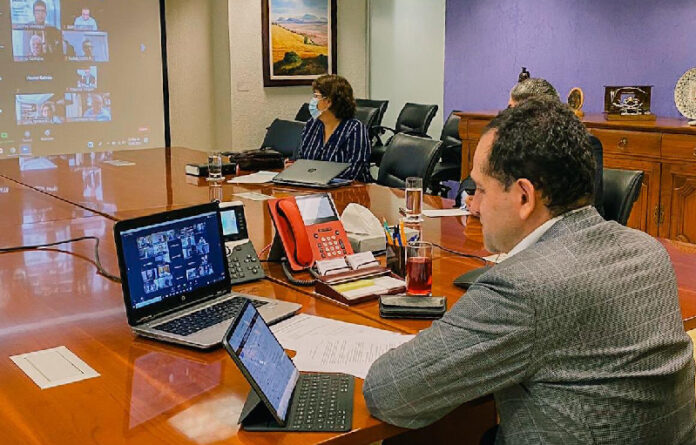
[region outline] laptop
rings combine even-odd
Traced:
[[[349,431],[352,427],[352,419],[354,388],[354,379],[351,375],[336,373],[300,373],[253,304],[247,302],[224,336],[223,345],[252,388],[241,413],[239,421],[243,429],[251,431]]]
[[[350,184],[352,180],[336,178],[342,173],[351,165],[346,163],[300,159],[295,162],[273,178],[273,183],[327,189]]]
[[[231,292],[231,284],[222,232],[222,226],[218,204],[214,202],[117,222],[114,228],[114,233],[128,323],[137,334],[164,341],[205,349],[219,345],[234,316],[249,298],[270,323],[290,317],[302,307],[298,304]]]

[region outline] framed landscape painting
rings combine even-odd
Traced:
[[[262,0],[262,25],[264,86],[310,85],[314,79],[324,74],[336,74],[336,0]]]

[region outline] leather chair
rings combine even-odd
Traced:
[[[280,152],[286,157],[293,157],[300,145],[302,132],[305,126],[305,122],[275,119],[268,128],[261,147],[268,147]]]
[[[644,174],[642,171],[611,169],[603,168],[603,195],[604,217],[608,220],[613,220],[623,225],[626,225],[634,203],[640,194],[641,186]]]
[[[396,133],[388,146],[378,172],[377,183],[385,186],[404,189],[406,177],[421,177],[425,185],[441,155],[442,141],[400,133]]]
[[[430,180],[430,188],[434,194],[446,195],[450,188],[446,186],[441,185],[441,181],[459,181],[461,177],[462,145],[462,141],[459,135],[459,128],[460,117],[454,114],[457,111],[452,111],[447,119],[440,135],[440,139],[443,143],[442,155],[440,160],[436,165]]]
[[[311,119],[311,115],[309,109],[309,105],[308,103],[304,103],[300,108],[297,113],[295,117],[296,122],[297,121],[306,122],[310,120]]]
[[[379,109],[378,108],[358,106],[356,109],[355,118],[361,121],[368,129],[368,132],[374,125],[379,113]]]
[[[398,117],[394,128],[381,126],[379,131],[383,133],[386,130],[391,131],[395,135],[398,133],[404,133],[417,136],[427,137],[427,131],[438,109],[438,105],[430,105],[410,103],[406,103],[402,109]],[[381,141],[378,137],[377,143],[373,145],[372,150],[371,161],[379,165],[386,150],[385,146],[389,145],[390,139],[385,145],[381,145]]]
[[[382,100],[360,99],[356,99],[356,103],[358,107],[369,107],[378,109],[378,113],[374,125],[377,126],[381,126],[382,120],[386,111],[388,107],[389,101],[387,100]]]

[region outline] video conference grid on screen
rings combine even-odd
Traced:
[[[0,132],[0,155],[45,154],[106,149],[163,145],[163,116],[159,14],[159,2],[154,0],[0,0],[0,96]],[[160,113],[152,115],[145,107],[127,106],[151,99]],[[137,26],[142,21],[149,22],[149,27]],[[116,107],[115,100],[125,106]],[[143,96],[138,92],[150,90]]]
[[[214,211],[200,216],[184,218],[163,224],[123,232],[122,237],[125,264],[127,265],[128,282],[132,308],[137,309],[162,301],[168,297],[209,285],[224,279],[225,274],[222,247],[217,224],[217,216]]]

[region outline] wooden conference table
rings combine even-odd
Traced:
[[[273,434],[239,431],[236,421],[249,387],[224,351],[199,352],[134,337],[127,326],[120,285],[94,273],[92,240],[58,247],[67,252],[33,251],[0,255],[0,337],[0,355],[11,355],[64,345],[102,374],[98,378],[42,391],[9,360],[0,361],[0,425],[7,443],[199,443],[366,443],[398,434],[403,431],[370,417],[360,393],[361,381],[356,385],[354,430],[346,434],[317,433]],[[266,185],[230,185],[210,189],[204,181],[184,175],[185,163],[205,161],[205,153],[180,148],[80,154],[0,161],[0,247],[43,243],[89,234],[101,238],[100,253],[104,267],[113,274],[118,271],[111,227],[117,220],[209,201],[212,197],[226,201],[238,199],[237,193],[253,191],[277,197],[309,193],[313,191]],[[278,265],[266,264],[269,279],[234,287],[237,291],[302,303],[303,312],[412,334],[428,326],[430,322],[406,320],[381,320],[375,301],[349,307],[318,297],[311,288],[297,288],[286,283]],[[414,443],[425,438],[470,437],[472,442],[496,419],[489,397],[465,405],[429,429],[410,434]],[[484,254],[477,218],[452,218],[426,219],[422,226],[425,239],[466,253]],[[375,185],[355,185],[331,191],[340,212],[352,201],[370,208],[377,216],[396,222],[404,192]],[[682,310],[687,327],[696,317],[696,249],[692,246],[663,240],[677,269]],[[482,263],[435,250],[433,294],[447,295],[450,307],[462,293],[450,283],[454,277]],[[271,242],[273,231],[264,201],[244,200],[251,240],[259,252]],[[451,201],[426,196],[425,208],[450,207]],[[112,160],[129,161],[131,165],[113,166]]]

